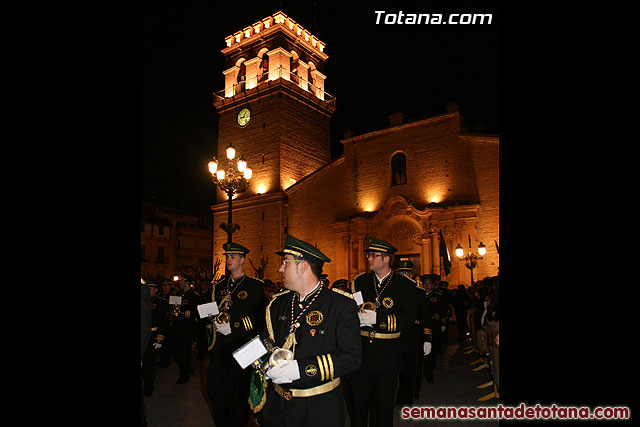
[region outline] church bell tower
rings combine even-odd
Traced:
[[[233,219],[242,227],[233,234],[233,240],[247,247],[250,251],[244,270],[253,275],[250,261],[257,267],[263,258],[269,257],[269,263],[265,269],[265,277],[274,278],[278,276],[274,251],[281,249],[287,227],[287,188],[330,162],[330,118],[335,109],[335,98],[325,91],[324,64],[328,57],[324,52],[325,44],[292,18],[279,11],[226,37],[223,52],[225,59],[225,88],[214,94],[213,104],[219,115],[218,146],[218,159],[225,159],[225,149],[231,143],[254,171],[248,190],[233,197]],[[226,220],[227,195],[218,189],[218,204],[212,207],[214,215],[214,260],[222,257],[222,245],[227,239],[225,232],[217,226]]]

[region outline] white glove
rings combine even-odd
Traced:
[[[153,347],[156,351],[157,350],[162,347],[162,344],[158,343],[153,343]]]
[[[224,335],[227,335],[231,333],[231,330],[230,323],[226,322],[228,323],[221,324],[216,321],[214,321],[217,331],[218,332]]]
[[[431,351],[432,344],[429,342],[425,342],[423,346],[424,356],[427,356]]]
[[[446,328],[446,326],[444,325],[441,326],[441,331],[444,332]]]
[[[272,379],[273,383],[278,384],[289,383],[294,381],[300,378],[298,363],[295,359],[293,360],[282,360],[276,364],[277,365],[267,371],[266,375]]]

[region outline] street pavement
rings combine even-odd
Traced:
[[[476,400],[493,392],[493,387],[481,389],[476,387],[491,380],[489,369],[473,370],[481,364],[470,364],[479,359],[478,353],[465,354],[465,348],[469,347],[469,342],[458,342],[456,324],[450,326],[450,343],[442,354],[438,354],[434,374],[434,383],[428,383],[423,379],[419,399],[413,403],[412,407],[459,407],[463,406],[484,407],[496,407],[499,399],[493,398],[483,401]],[[178,377],[178,367],[173,360],[165,369],[159,368],[155,383],[153,395],[144,398],[149,427],[208,427],[215,426],[206,393],[206,373],[208,358],[198,361],[194,351],[191,362],[194,370],[186,384],[175,384]],[[461,423],[469,424],[475,427],[498,427],[498,420],[483,421],[467,420],[401,420],[401,406],[396,406],[394,413],[394,427],[404,427],[422,425],[452,427]],[[348,416],[344,425],[350,426]]]

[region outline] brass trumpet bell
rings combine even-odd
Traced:
[[[376,311],[376,307],[375,303],[368,301],[366,302],[364,302],[360,307],[360,311],[363,312],[366,310]]]
[[[216,319],[219,324],[223,324],[228,323],[230,319],[230,315],[226,312],[220,312],[216,317]]]
[[[180,315],[181,311],[181,305],[175,304],[173,307],[172,312],[173,316],[177,317]]]
[[[279,348],[275,348],[269,358],[268,363],[270,368],[274,367],[276,364],[282,360],[293,360],[294,356],[293,352],[287,349]]]

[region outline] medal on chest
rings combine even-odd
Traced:
[[[294,319],[294,311],[296,295],[292,295],[291,306],[291,321],[289,329],[289,333],[282,348],[287,349],[291,349],[295,355],[295,346],[297,342],[295,334],[297,329],[301,326],[299,319],[313,303],[323,290],[323,284],[320,282],[319,288],[309,303],[304,306],[298,315]],[[323,319],[322,313],[316,310],[314,310],[307,315],[306,318],[307,323],[311,326],[315,326],[321,323]]]
[[[376,308],[379,308],[381,304],[379,300],[380,297],[390,282],[393,275],[393,271],[391,271],[388,277],[379,284],[375,274],[373,276],[374,286],[374,290],[376,295],[375,300],[375,304]],[[393,305],[393,301],[389,298],[385,298],[383,301],[387,300],[391,300],[391,305],[389,306],[385,304],[385,307],[389,308]],[[378,290],[381,286],[382,288],[379,292]],[[384,286],[382,286],[383,284],[384,282]]]

